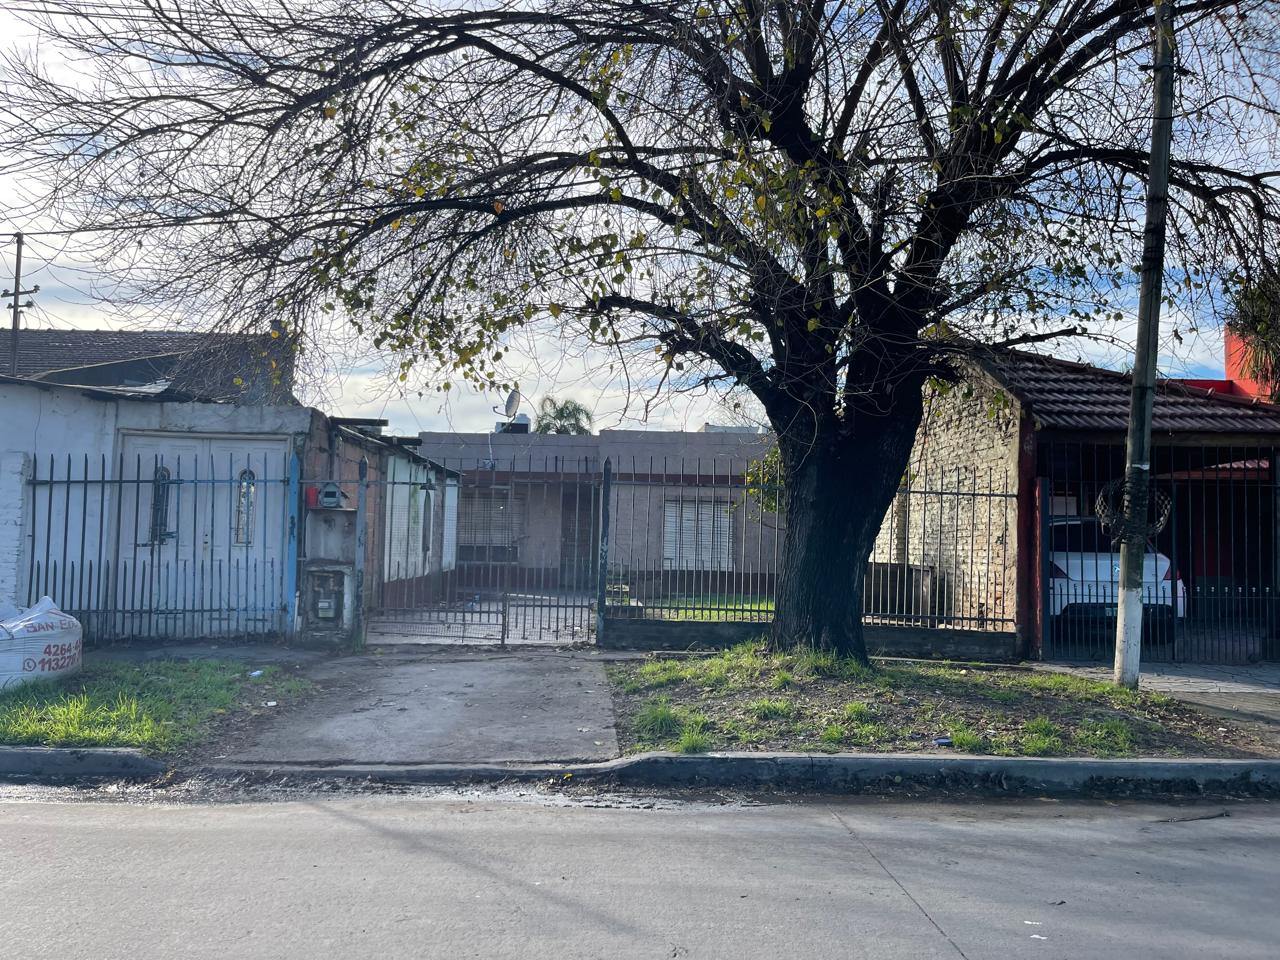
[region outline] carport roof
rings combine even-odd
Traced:
[[[1130,374],[1015,350],[1001,350],[987,355],[980,363],[998,382],[1028,408],[1039,428],[1078,431],[1123,432],[1127,429],[1131,380]],[[1280,406],[1256,400],[1220,394],[1172,380],[1160,380],[1157,385],[1153,411],[1153,432],[1162,434],[1185,433],[1228,434],[1280,433]]]

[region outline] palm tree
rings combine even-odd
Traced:
[[[560,401],[550,394],[543,397],[539,405],[535,429],[535,433],[546,434],[585,435],[591,432],[592,417],[590,411],[582,404],[570,399]]]
[[[1270,269],[1258,280],[1237,292],[1226,319],[1228,329],[1239,337],[1247,347],[1247,365],[1249,374],[1268,389],[1273,400],[1280,396],[1280,274]]]

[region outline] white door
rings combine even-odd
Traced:
[[[283,625],[287,473],[287,441],[276,439],[203,437],[192,435],[126,434],[123,443],[123,482],[120,487],[117,566],[113,596],[125,630],[141,636],[194,638],[273,632]]]

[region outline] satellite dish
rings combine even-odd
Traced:
[[[519,409],[521,396],[518,390],[512,390],[507,397],[504,405],[503,412],[508,419],[514,419]]]

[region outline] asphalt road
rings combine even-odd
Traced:
[[[813,803],[759,806],[661,803],[653,810],[493,799],[349,797],[238,805],[0,802],[0,953],[7,958],[166,960],[174,958],[588,958],[798,958],[911,958],[1127,958],[1274,958],[1280,951],[1280,809],[1255,803],[1197,807],[1073,805],[1034,801],[1015,804]]]

